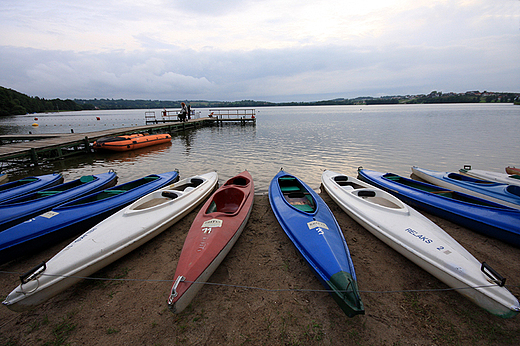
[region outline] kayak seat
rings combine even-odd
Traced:
[[[453,195],[453,191],[447,190],[438,190],[434,191],[428,191],[433,194],[442,196],[451,198]]]
[[[174,199],[178,197],[179,196],[175,193],[170,191],[163,191],[161,194],[161,196],[171,199]]]
[[[280,186],[282,192],[289,192],[296,191],[300,191],[299,187],[297,186]]]
[[[109,190],[103,191],[109,194],[114,195],[121,194],[127,192],[126,190],[121,190],[111,189],[113,190]]]
[[[398,181],[402,178],[400,176],[390,173],[386,174],[385,173],[384,178],[385,178],[392,181]]]
[[[94,181],[96,178],[92,175],[88,175],[90,176],[83,176],[80,178],[80,182],[82,183],[86,183]]]
[[[312,212],[315,210],[313,206],[313,200],[310,194],[308,193],[304,193],[300,191],[301,192],[292,192],[284,195],[289,204],[298,209],[305,212]]]
[[[26,183],[38,181],[40,179],[34,178],[22,178],[24,179],[20,179],[18,182],[22,183]]]
[[[37,194],[42,197],[51,196],[59,193],[64,191],[58,191],[49,190],[45,191],[38,191]]]
[[[300,185],[296,179],[297,178],[285,176],[284,177],[280,177],[278,180],[280,188],[283,193],[297,191],[301,191]]]

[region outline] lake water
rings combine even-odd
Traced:
[[[97,153],[68,159],[17,172],[13,178],[57,171],[62,172],[67,180],[87,174],[101,173],[113,168],[118,174],[121,183],[149,174],[179,169],[181,178],[214,170],[219,172],[220,183],[246,169],[253,175],[256,193],[267,193],[270,180],[281,168],[299,177],[315,189],[319,189],[321,173],[326,169],[355,176],[358,167],[409,176],[412,165],[442,171],[455,171],[468,164],[474,168],[502,172],[507,165],[520,166],[520,135],[520,107],[509,104],[456,104],[452,105],[384,105],[362,106],[317,106],[256,108],[257,125],[228,125],[203,128],[173,135],[171,143],[124,153]],[[85,133],[116,127],[143,125],[145,110],[118,110],[114,111],[92,111],[29,115],[0,118],[0,134],[55,133]],[[209,109],[195,109],[202,116],[207,116]],[[161,110],[155,110],[159,116]]]

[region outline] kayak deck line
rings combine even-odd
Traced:
[[[335,292],[338,290],[317,289],[295,288],[269,288],[254,286],[240,285],[210,282],[192,281],[183,279],[182,282],[216,286],[229,287],[256,290],[272,292],[292,292],[319,292],[328,293]],[[141,279],[137,278],[133,279],[123,278],[108,278],[87,276],[89,277],[77,276],[57,275],[41,273],[37,273],[34,277],[24,279],[27,282],[41,276],[54,276],[66,278],[72,278],[88,280],[101,281],[138,282],[166,282],[171,283],[174,279]],[[438,292],[453,291],[471,289],[492,287],[496,286],[491,284],[478,286],[453,288],[451,287],[431,289],[412,289],[390,290],[379,291],[369,290],[358,290],[358,292],[363,293],[380,294],[424,292]],[[9,274],[20,275],[20,272],[0,271],[0,274]],[[41,263],[34,268],[35,269],[45,268],[43,263]],[[503,287],[515,288],[520,286],[508,285],[503,284]],[[349,290],[342,290],[339,292],[352,292]],[[31,275],[30,270],[28,275]]]

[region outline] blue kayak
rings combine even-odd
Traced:
[[[361,168],[358,172],[358,178],[390,193],[409,205],[446,219],[469,229],[520,247],[520,210],[455,191],[448,191],[444,188],[426,183],[402,177],[392,173],[382,173]]]
[[[352,317],[359,314],[364,314],[364,308],[359,294],[356,276],[348,248],[341,230],[331,211],[321,197],[302,181],[282,170],[271,181],[269,189],[269,200],[273,211],[282,228],[325,287],[330,291],[332,296],[347,316]]]
[[[53,244],[67,238],[84,232],[114,213],[138,199],[158,189],[175,182],[180,178],[177,171],[160,174],[154,174],[81,197],[56,207],[49,211],[0,232],[0,263],[4,263],[20,256]]]
[[[63,176],[59,173],[50,174],[38,176],[32,176],[28,177],[18,180],[0,185],[0,204],[8,200],[30,193],[56,185],[63,183]]]
[[[520,186],[511,185],[483,180],[457,173],[451,172],[442,172],[418,168],[414,166],[412,169],[413,174],[419,178],[429,183],[446,188],[446,189],[460,192],[501,204],[514,208],[520,209]]]
[[[28,194],[0,203],[0,232],[19,223],[38,215],[66,202],[93,192],[108,188],[116,184],[117,176],[115,172],[109,172],[107,173],[84,176],[78,179]]]

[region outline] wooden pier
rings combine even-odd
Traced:
[[[213,110],[209,109],[209,117],[213,119],[220,125],[224,123],[235,122],[239,122],[243,125],[249,122],[256,123],[256,113],[255,109],[217,109]]]
[[[243,125],[250,123],[256,124],[256,109],[210,109],[209,114],[207,119],[215,122],[220,125],[224,123],[239,123]],[[161,114],[156,114],[156,111],[145,111],[145,124],[152,124],[179,123],[178,117],[180,113],[180,110],[165,110],[160,112]],[[191,119],[196,120],[200,118],[200,112],[192,110],[191,113]]]
[[[129,127],[86,133],[17,135],[0,135],[0,167],[2,171],[10,167],[18,165],[37,165],[48,160],[61,159],[72,155],[92,153],[92,143],[101,137],[115,136],[136,133],[168,133],[172,134],[186,130],[195,129],[206,126],[222,125],[223,122],[217,117],[208,117],[204,118],[192,119],[185,122],[180,122],[176,120],[161,119],[163,121],[145,125],[141,126]],[[245,125],[244,119],[236,118],[227,120],[232,121]],[[256,119],[248,119],[247,123],[256,124]]]

